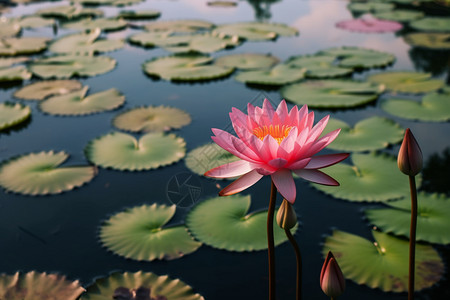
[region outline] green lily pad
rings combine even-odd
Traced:
[[[395,60],[395,56],[391,54],[370,49],[355,47],[343,47],[339,48],[332,48],[321,51],[320,54],[331,55],[337,57],[339,61],[338,64],[340,67],[353,68],[366,68],[383,67],[393,63]]]
[[[312,186],[325,193],[341,199],[358,202],[366,201],[371,202],[381,202],[405,197],[410,194],[408,179],[405,175],[398,170],[396,159],[385,154],[377,154],[373,153],[367,154],[362,154],[352,153],[351,158],[353,165],[343,164],[339,164],[328,167],[324,170],[327,174],[334,178],[340,183],[340,187],[333,187],[315,184],[312,184]],[[420,175],[416,177],[419,188],[420,186],[421,178]]]
[[[431,74],[427,73],[415,72],[385,72],[383,73],[374,74],[368,77],[368,81],[384,85],[386,89],[394,92],[415,93],[424,93],[434,91],[444,86],[443,80],[431,79]]]
[[[273,66],[279,62],[279,59],[271,55],[252,53],[244,53],[240,54],[236,54],[226,55],[219,57],[215,60],[215,64],[221,66],[234,68],[242,70],[249,70],[269,68]]]
[[[445,88],[440,92],[434,92],[425,95],[420,102],[411,100],[392,98],[394,99],[387,99],[381,103],[381,108],[391,114],[406,119],[423,121],[434,122],[444,122],[450,120],[450,88]]]
[[[243,22],[241,23],[237,23],[227,24],[221,25],[216,27],[213,32],[217,34],[229,36],[237,36],[242,39],[253,41],[271,40],[275,39],[279,36],[293,36],[298,34],[297,29],[288,26],[284,24],[276,23],[248,22]]]
[[[214,0],[216,1],[208,1],[207,4],[208,6],[217,7],[234,7],[238,5],[238,3],[233,1],[220,1]]]
[[[130,135],[118,132],[113,132],[90,141],[85,150],[85,154],[90,161],[98,166],[120,170],[137,171],[154,169],[177,162],[185,156],[185,141],[181,138],[173,134],[151,133],[144,135],[138,140]]]
[[[168,31],[172,32],[185,33],[209,30],[213,28],[214,24],[210,22],[201,20],[165,20],[163,21],[158,21],[147,24],[143,27],[148,31]]]
[[[420,47],[432,49],[450,49],[450,34],[444,33],[412,33],[404,36],[405,41],[410,45]]]
[[[57,274],[49,274],[32,271],[27,273],[20,273],[18,272],[13,275],[0,274],[0,299],[17,300],[40,300],[55,299],[76,300],[85,290],[80,285],[78,281],[68,281],[65,276]]]
[[[27,57],[8,57],[6,58],[0,58],[0,69],[12,66],[13,65],[25,62],[29,60],[29,58]]]
[[[156,10],[138,10],[134,11],[130,10],[124,10],[120,11],[118,16],[119,18],[135,20],[140,20],[153,19],[158,18],[161,14],[161,12]]]
[[[39,59],[31,63],[29,67],[30,71],[37,76],[45,79],[54,78],[69,78],[75,76],[93,76],[105,73],[111,71],[116,66],[116,61],[110,57],[104,56],[66,55],[62,55]]]
[[[339,135],[327,148],[344,151],[364,151],[382,149],[399,142],[404,138],[404,129],[401,128],[399,124],[389,119],[377,116],[374,116],[357,122],[353,127],[350,126],[344,121],[332,118],[328,122],[324,132],[329,132],[339,128],[341,128]]]
[[[5,102],[0,104],[0,131],[14,126],[21,123],[30,118],[31,114],[31,110],[29,106],[27,106],[17,103],[13,103]]]
[[[326,78],[344,76],[348,75],[353,73],[353,69],[341,67],[334,65],[335,59],[336,61],[336,56],[332,55],[302,55],[289,58],[286,64],[299,68],[306,68],[306,77],[311,78]]]
[[[32,77],[32,73],[31,73],[23,66],[12,66],[14,67],[6,68],[0,68],[0,82],[16,81],[20,81],[29,79]]]
[[[434,32],[450,32],[450,18],[448,17],[426,17],[421,19],[410,22],[409,25],[410,26],[414,29],[421,31]]]
[[[379,19],[387,20],[401,22],[408,22],[422,18],[423,18],[424,14],[423,12],[419,11],[403,9],[394,9],[396,10],[378,12],[374,13],[374,17],[378,18]]]
[[[104,39],[100,38],[101,30],[98,28],[87,33],[81,33],[64,36],[52,42],[49,48],[50,51],[57,53],[70,53],[95,54],[112,51],[122,48],[124,44],[123,40],[115,39]]]
[[[155,275],[154,273],[138,271],[139,272],[133,273],[128,272],[122,273],[115,272],[108,276],[110,277],[97,279],[94,284],[87,288],[87,292],[81,297],[81,300],[112,300],[115,294],[119,294],[117,291],[124,288],[135,292],[140,289],[150,290],[150,296],[146,299],[162,299],[157,297],[159,296],[164,297],[169,300],[205,300],[202,296],[194,292],[190,286],[178,279],[170,279],[167,275],[161,276]],[[133,296],[128,296],[127,300],[131,300]]]
[[[1,20],[0,18],[0,38],[11,37],[16,36],[20,33],[22,29],[19,25],[15,23],[13,24],[9,24],[7,20]]]
[[[279,64],[268,70],[263,70],[247,71],[239,73],[235,78],[238,81],[243,82],[249,84],[264,85],[268,85],[273,86],[282,85],[298,81],[304,78],[305,76],[306,69],[302,68],[298,68],[287,64]]]
[[[188,168],[193,172],[199,175],[203,175],[209,170],[227,163],[231,163],[240,159],[222,148],[214,143],[208,143],[208,144],[198,147],[190,151],[187,155],[185,159],[185,163]]]
[[[325,257],[328,251],[332,251],[345,277],[359,284],[363,284],[373,288],[378,288],[386,292],[406,292],[408,288],[408,256],[409,242],[381,232],[371,231],[375,242],[369,241],[362,237],[341,231],[335,230],[331,236],[327,237],[324,246],[322,253]],[[415,290],[418,291],[432,286],[440,280],[444,273],[444,264],[438,253],[431,246],[427,245],[416,244],[416,255]]]
[[[126,28],[127,22],[121,19],[111,18],[102,18],[92,19],[86,18],[88,19],[82,19],[78,21],[64,23],[63,28],[74,29],[86,31],[87,30],[94,30],[99,27],[101,30],[106,32],[109,31],[117,31]]]
[[[427,194],[422,192],[418,194],[418,210],[417,225],[416,240],[440,244],[450,244],[450,233],[448,229],[450,228],[450,200],[443,195],[433,194]],[[391,233],[409,238],[410,223],[411,217],[411,201],[408,197],[397,201],[386,202],[389,208],[371,209],[366,209],[365,214],[369,221],[384,232]]]
[[[52,115],[64,115],[68,116],[70,115],[75,116],[91,114],[109,110],[112,110],[117,108],[124,104],[126,98],[117,89],[113,88],[87,96],[86,95],[89,88],[88,85],[82,89],[63,95],[53,96],[42,102],[39,105],[40,109],[45,112]]]
[[[210,80],[224,77],[232,73],[234,69],[211,64],[212,58],[208,56],[198,55],[175,55],[177,56],[158,57],[144,63],[143,68],[145,73],[151,76],[159,77],[167,80],[182,81],[195,81]]]
[[[190,123],[191,119],[190,115],[186,112],[177,108],[164,106],[149,106],[145,107],[140,107],[129,110],[118,115],[113,120],[113,125],[117,128],[123,130],[135,132],[166,131],[173,129],[178,129]]]
[[[104,247],[116,254],[124,257],[140,261],[151,261],[157,259],[176,259],[195,251],[202,245],[191,237],[184,225],[163,227],[168,223],[175,213],[175,205],[169,206],[153,204],[136,207],[126,210],[113,216],[102,225],[100,231],[100,239]]]
[[[80,5],[63,5],[59,6],[46,7],[38,10],[36,14],[46,17],[64,19],[68,20],[73,19],[89,17],[99,17],[103,16],[103,11],[99,9],[90,8],[86,8]]]
[[[27,100],[43,100],[48,97],[53,96],[60,95],[64,95],[73,91],[78,90],[82,88],[81,82],[74,80],[51,80],[49,81],[39,81],[25,86],[14,93],[14,97],[17,98]]]
[[[351,3],[346,7],[350,10],[354,12],[362,13],[375,12],[385,11],[389,11],[393,10],[395,6],[391,3],[371,2],[367,2],[365,3]]]
[[[8,56],[25,55],[37,53],[42,51],[47,48],[47,42],[50,40],[46,38],[34,37],[23,37],[19,38],[6,38],[0,39],[0,55],[4,56]]]
[[[191,36],[186,34],[179,34],[169,31],[152,31],[148,32],[141,32],[133,35],[128,38],[130,43],[144,47],[158,47],[173,46],[179,44],[184,44],[188,43]]]
[[[47,152],[31,153],[30,154],[19,156],[3,162],[0,168],[0,185],[7,189],[5,190],[27,195],[41,195],[56,194],[71,190],[88,182],[93,178],[96,172],[94,167],[90,166],[80,166],[58,167],[70,156],[64,152],[56,152],[51,151]]]
[[[199,203],[191,210],[187,216],[186,221],[187,226],[192,234],[199,240],[206,244],[215,248],[241,252],[246,251],[253,251],[267,249],[267,235],[266,231],[267,211],[262,211],[248,214],[251,202],[250,196],[235,195],[233,196],[212,198]],[[287,240],[284,230],[282,229],[274,221],[274,233],[275,245],[278,245]],[[297,226],[290,230],[295,233]]]
[[[89,6],[90,5],[94,6],[101,5],[114,6],[118,6],[118,7],[131,5],[136,4],[143,2],[143,0],[73,0],[70,2],[72,2]]]
[[[311,107],[337,108],[344,107],[354,107],[369,103],[376,100],[379,94],[382,90],[379,86],[368,82],[362,82],[346,80],[324,80],[318,81],[308,81],[284,86],[281,90],[281,94],[285,99],[300,105],[306,104]]]
[[[9,21],[11,23],[15,23],[19,25],[20,27],[25,28],[36,28],[52,26],[55,24],[55,21],[51,19],[46,19],[38,16],[30,15],[28,16],[23,16],[14,18],[10,18]]]

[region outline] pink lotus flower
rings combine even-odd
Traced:
[[[212,139],[221,147],[241,159],[241,160],[217,167],[206,172],[205,176],[216,178],[227,178],[240,176],[238,179],[220,191],[219,195],[224,196],[235,194],[253,185],[265,175],[270,175],[280,194],[291,203],[295,203],[296,195],[296,189],[292,173],[293,172],[300,177],[309,181],[325,185],[340,185],[333,178],[318,170],[335,164],[347,158],[349,154],[345,153],[313,156],[334,140],[339,133],[340,129],[331,132],[319,138],[328,121],[329,116],[324,117],[313,128],[314,112],[308,112],[307,105],[303,106],[299,111],[296,105],[289,112],[284,99],[275,110],[266,98],[262,108],[248,104],[248,115],[233,107],[230,116],[235,131],[238,137],[219,129],[212,128],[214,135]]]

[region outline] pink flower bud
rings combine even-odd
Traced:
[[[407,175],[411,176],[415,176],[422,170],[423,164],[423,159],[421,150],[416,140],[411,132],[409,128],[405,132],[404,138],[400,149],[398,154],[398,158],[397,160],[400,171]]]
[[[279,226],[284,229],[290,229],[294,227],[297,223],[297,217],[295,212],[291,204],[285,199],[283,199],[283,201],[277,213],[277,215],[276,219]]]
[[[323,291],[326,295],[332,298],[335,298],[339,296],[344,292],[345,288],[345,280],[341,270],[331,251],[329,251],[322,268],[320,276],[320,284]]]

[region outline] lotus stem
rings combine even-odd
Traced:
[[[273,181],[271,183],[271,189],[269,206],[267,220],[267,229],[268,251],[269,275],[269,300],[275,300],[276,296],[275,268],[275,252],[273,228],[275,207],[277,193],[277,189]]]
[[[292,245],[294,249],[296,256],[297,268],[296,279],[297,277],[296,288],[296,298],[297,300],[301,300],[302,298],[301,288],[302,282],[302,262],[300,249],[295,239],[289,229],[285,229],[285,233]]]
[[[410,230],[409,253],[409,269],[408,292],[408,300],[414,300],[415,270],[415,251],[416,237],[417,215],[417,193],[415,180],[415,176],[410,175],[409,177],[411,200],[411,217]]]

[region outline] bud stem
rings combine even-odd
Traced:
[[[300,249],[295,239],[289,229],[285,229],[285,233],[292,245],[294,249],[296,256],[297,266],[297,270],[296,277],[297,275],[296,290],[296,298],[297,300],[301,300],[302,298],[301,292],[302,278],[302,262]]]
[[[267,220],[267,229],[268,251],[269,275],[269,300],[275,300],[276,298],[275,270],[274,234],[273,234],[275,206],[277,193],[277,188],[272,180],[271,185],[270,199]]]
[[[408,293],[408,300],[414,300],[415,265],[415,249],[416,237],[417,215],[417,192],[415,180],[415,176],[409,176],[410,189],[411,199],[411,217],[410,230],[409,253],[409,270]]]

